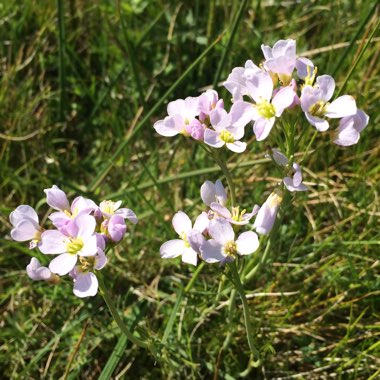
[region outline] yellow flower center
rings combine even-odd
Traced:
[[[232,208],[232,219],[238,222],[241,222],[242,220],[242,218],[246,212],[246,210],[245,209],[240,212],[240,207],[238,206]]]
[[[226,130],[222,130],[220,134],[220,139],[226,143],[233,143],[235,140],[233,136],[230,132]]]
[[[234,241],[230,241],[226,243],[225,244],[223,248],[224,248],[224,253],[228,255],[229,256],[235,256],[237,253],[237,249],[236,242]]]
[[[311,86],[313,85],[318,69],[317,71],[317,67],[314,68],[312,74],[310,71],[310,66],[307,66],[307,75],[304,79],[304,85],[307,86]]]
[[[257,110],[260,115],[261,116],[267,119],[269,119],[275,116],[276,112],[274,106],[266,100],[262,100],[261,102],[256,104],[256,106]]]
[[[85,273],[93,270],[94,269],[95,261],[95,256],[83,257],[80,256],[79,259],[80,264],[77,268],[80,272]]]
[[[325,113],[325,109],[328,104],[323,101],[319,101],[309,107],[309,113],[314,116],[319,117],[323,117]]]
[[[80,238],[71,238],[69,242],[66,247],[67,252],[71,254],[75,254],[83,248],[84,244],[82,239]]]
[[[184,241],[185,245],[186,248],[190,248],[191,246],[188,240],[187,235],[183,232],[179,235],[180,237],[183,241]]]

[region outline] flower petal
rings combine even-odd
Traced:
[[[223,261],[227,258],[226,257],[223,253],[223,246],[215,240],[212,239],[207,241],[201,246],[201,255],[202,259],[208,263],[214,263]]]
[[[36,235],[39,231],[39,227],[34,220],[28,219],[24,219],[23,221],[19,222],[15,228],[11,230],[11,236],[13,240],[21,242],[30,240],[34,239]]]
[[[235,143],[227,143],[226,145],[228,149],[236,153],[241,153],[245,151],[246,149],[247,144],[245,142],[237,141],[233,142]]]
[[[47,199],[47,204],[54,209],[60,211],[68,211],[70,210],[70,206],[69,202],[65,193],[55,185],[53,185],[52,188],[46,189],[44,189]]]
[[[75,219],[75,223],[78,227],[78,231],[77,236],[83,239],[84,240],[86,240],[94,234],[96,226],[96,221],[94,217],[90,215],[84,214],[80,214],[82,215],[78,215]]]
[[[254,252],[258,249],[259,245],[259,242],[258,237],[256,233],[252,231],[248,231],[241,234],[236,241],[236,245],[237,249],[239,255],[246,255],[250,254]]]
[[[179,256],[182,255],[185,249],[185,242],[182,240],[178,239],[174,239],[166,242],[160,247],[160,252],[161,258],[174,258]]]
[[[74,281],[73,293],[78,297],[82,298],[90,296],[94,296],[97,294],[98,288],[98,281],[96,277],[92,272],[87,272],[89,273],[78,273],[75,278]]]
[[[67,248],[66,247],[69,241],[69,239],[59,231],[55,230],[48,230],[43,232],[41,236],[41,241],[39,245],[40,251],[45,254],[60,254],[66,252]]]
[[[56,257],[51,261],[49,265],[49,270],[50,268],[51,272],[55,273],[61,276],[65,275],[71,271],[74,267],[77,261],[77,254],[63,253]]]
[[[204,141],[206,144],[215,148],[220,148],[225,144],[224,141],[221,140],[220,135],[219,133],[210,129],[206,129],[205,132],[204,137]]]
[[[247,87],[249,91],[249,94],[256,103],[260,103],[263,99],[268,101],[271,99],[273,91],[273,82],[270,76],[267,72],[262,72],[260,71],[253,75],[247,82]]]
[[[231,121],[233,126],[238,127],[243,127],[253,120],[257,118],[258,114],[257,110],[254,104],[244,101],[237,101],[232,105],[230,113],[231,115]]]
[[[206,212],[202,212],[197,218],[195,221],[193,228],[193,230],[196,230],[202,233],[204,231],[208,228],[209,223],[209,219],[207,214]]]
[[[355,115],[357,111],[356,102],[354,98],[352,96],[348,95],[343,95],[332,102],[331,104],[327,105],[325,115],[330,118],[339,118],[347,116]]]
[[[214,203],[211,203],[210,208],[220,216],[226,219],[228,219],[232,217],[232,215],[230,211],[224,206],[216,202],[212,202]]]
[[[227,242],[232,241],[234,240],[234,236],[235,236],[233,229],[229,222],[224,219],[218,218],[219,219],[214,219],[210,221],[208,229],[208,231],[211,237],[216,241],[222,245]]]
[[[296,95],[296,94],[291,87],[287,86],[282,88],[277,92],[272,101],[273,106],[275,107],[276,113],[276,117],[282,116],[281,115],[285,109],[289,107],[293,102]]]
[[[275,117],[273,117],[269,119],[261,118],[254,122],[253,131],[255,134],[257,141],[261,141],[267,138],[275,122]]]
[[[316,127],[316,128],[319,132],[323,132],[329,129],[329,125],[328,121],[312,115],[310,113],[306,112],[305,115],[310,124]]]
[[[25,219],[30,219],[36,222],[37,226],[39,222],[38,216],[36,212],[31,206],[27,205],[19,205],[14,211],[10,213],[9,218],[11,223],[15,228],[18,223],[19,223]]]
[[[81,250],[76,253],[79,254],[77,255],[86,257],[87,256],[91,256],[95,255],[98,251],[97,240],[98,239],[96,235],[92,235],[84,241],[84,244]]]
[[[187,247],[184,251],[182,255],[182,262],[183,262],[196,266],[197,264],[198,259],[198,255],[196,251],[190,247]]]
[[[187,234],[192,228],[192,223],[190,219],[187,215],[187,214],[181,211],[178,211],[174,216],[172,220],[172,224],[174,228],[178,235],[180,235],[184,233]]]

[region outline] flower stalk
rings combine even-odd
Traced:
[[[149,347],[147,343],[138,338],[131,332],[127,326],[122,320],[114,304],[106,287],[104,283],[103,276],[98,271],[97,275],[99,283],[100,293],[108,307],[113,318],[117,324],[120,329],[131,342],[138,346],[142,348],[147,348]]]

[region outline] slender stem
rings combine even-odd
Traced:
[[[187,293],[192,287],[199,274],[205,265],[205,263],[203,260],[201,263],[194,272],[192,277],[187,285],[184,290],[184,293]]]
[[[59,89],[60,93],[59,108],[59,121],[64,122],[65,106],[66,99],[65,88],[66,84],[65,69],[65,39],[64,16],[64,9],[63,0],[57,0],[58,23],[59,39]]]
[[[240,278],[236,265],[236,260],[229,264],[230,271],[234,281],[234,285],[236,289],[239,294],[242,301],[244,318],[247,336],[249,346],[252,354],[259,358],[259,353],[255,346],[253,339],[253,330],[250,319],[250,315],[249,308],[244,289],[242,284]]]
[[[112,300],[104,283],[102,275],[99,273],[97,273],[97,276],[99,283],[100,292],[110,311],[115,321],[121,330],[126,336],[129,340],[140,347],[144,348],[148,348],[148,344],[145,342],[134,336],[127,326],[124,323],[120,317],[116,308]]]
[[[243,280],[244,284],[247,280],[248,281],[253,278],[262,265],[265,263],[267,256],[269,252],[270,244],[270,239],[268,239],[263,255],[261,257],[260,262],[256,264],[256,265],[249,273],[244,276]]]

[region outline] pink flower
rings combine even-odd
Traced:
[[[248,78],[249,80],[252,76],[252,75],[258,72],[263,71],[258,67],[250,60],[245,62],[245,67],[237,67],[232,70],[227,79],[222,85],[233,95],[232,101],[234,102],[243,100],[243,96],[248,95],[250,93],[246,83]]]
[[[198,245],[197,242],[200,237],[199,235],[208,227],[209,220],[208,219],[207,214],[203,213],[197,218],[193,226],[189,217],[184,212],[180,211],[174,215],[172,222],[174,228],[181,239],[176,239],[165,242],[160,248],[160,254],[162,258],[174,258],[182,255],[182,261],[196,266],[198,259],[198,253],[191,245],[189,241],[189,235],[196,234],[193,238],[194,247]]]
[[[199,119],[202,123],[203,122],[205,121],[207,117],[209,117],[212,110],[220,108],[224,109],[224,103],[223,99],[219,99],[218,93],[214,90],[209,89],[204,93],[200,95],[198,99],[199,115]]]
[[[214,263],[219,262],[223,264],[234,260],[239,255],[248,255],[256,251],[259,246],[258,235],[254,232],[250,231],[240,234],[237,240],[235,240],[235,234],[233,229],[229,222],[224,219],[215,219],[210,222],[208,229],[209,234],[212,238],[204,243],[200,248],[202,259],[208,263]]]
[[[335,134],[333,142],[338,145],[343,146],[350,146],[356,144],[359,140],[361,131],[368,125],[369,117],[366,113],[358,109],[355,115],[343,117],[340,121],[338,129]]]
[[[323,75],[316,78],[316,86],[304,86],[301,96],[301,107],[304,112],[307,119],[311,125],[315,126],[317,130],[321,132],[326,131],[329,127],[329,122],[324,118],[341,118],[347,116],[355,115],[357,111],[355,99],[352,96],[346,95],[341,96],[331,103],[329,101],[333,95],[335,87],[335,81],[330,75]]]
[[[255,121],[253,128],[257,140],[261,141],[267,138],[275,122],[276,117],[280,117],[285,109],[292,104],[296,95],[292,88],[288,86],[281,88],[274,96],[272,100],[273,88],[273,82],[269,74],[264,72],[259,72],[253,75],[251,79],[247,81],[247,87],[249,91],[249,95],[255,102],[237,101],[233,105],[230,112],[235,126],[243,127],[251,121]]]
[[[195,119],[199,114],[198,98],[192,97],[187,97],[185,100],[181,99],[176,100],[169,103],[167,109],[168,115],[165,119],[157,121],[153,126],[157,133],[163,136],[170,137],[174,136],[178,134],[182,134],[186,136],[190,136],[192,131],[192,127]]]
[[[55,274],[54,274],[46,267],[41,266],[41,265],[38,259],[33,257],[30,262],[30,264],[26,267],[26,271],[29,278],[35,281],[42,280],[47,281],[53,283],[55,283],[59,281],[59,277]]]
[[[299,191],[306,191],[309,189],[302,183],[303,177],[302,179],[302,174],[301,167],[297,163],[293,163],[292,168],[293,166],[294,173],[292,177],[287,176],[282,180],[285,186],[290,192]],[[281,166],[285,166],[288,167],[288,160],[286,156],[277,149],[273,149],[273,153],[272,156],[275,162]]]
[[[13,240],[21,242],[30,240],[30,249],[34,248],[38,245],[41,238],[41,234],[43,230],[39,225],[39,219],[37,214],[33,208],[27,205],[19,205],[9,216],[10,222],[14,228],[11,231],[11,236]]]
[[[226,219],[230,223],[236,225],[244,225],[248,224],[251,218],[256,215],[260,208],[257,204],[254,206],[251,213],[246,213],[246,211],[244,208],[241,212],[239,206],[233,207],[231,211],[224,206],[216,202],[210,204],[210,208],[214,213],[214,218],[222,218]]]
[[[77,297],[82,298],[90,296],[96,296],[98,289],[98,280],[96,276],[93,272],[101,269],[105,266],[107,262],[107,258],[104,253],[102,249],[98,248],[97,254],[92,256],[86,257],[79,257],[79,265],[76,265],[73,270],[69,274],[73,279],[74,283],[73,292]]]
[[[133,224],[137,224],[138,220],[137,216],[136,215],[131,209],[125,208],[120,208],[122,201],[112,202],[114,201],[108,201],[106,200],[101,202],[99,206],[99,210],[103,216],[105,218],[109,218],[115,215],[121,216],[123,219],[127,219],[133,223]]]
[[[225,145],[230,150],[234,152],[239,153],[243,152],[246,148],[246,143],[239,141],[244,135],[244,127],[236,127],[232,126],[233,122],[230,115],[223,109],[216,109],[210,113],[210,121],[212,126],[214,130],[210,129],[206,129],[204,137],[204,141],[206,144],[215,148],[220,148]]]
[[[48,205],[54,209],[60,211],[70,211],[70,207],[69,202],[65,193],[55,185],[53,185],[52,188],[46,189],[44,189],[45,194],[46,193]]]
[[[60,275],[64,275],[68,273],[73,269],[77,262],[78,257],[86,257],[95,255],[97,252],[97,236],[94,234],[96,226],[95,218],[89,215],[83,214],[78,216],[68,224],[66,229],[65,234],[57,230],[46,230],[41,236],[41,242],[39,246],[40,251],[45,254],[57,254],[59,255],[50,262],[49,269],[54,273]]]
[[[268,234],[272,229],[275,222],[278,210],[283,198],[282,194],[278,192],[273,192],[264,203],[261,207],[257,215],[253,226],[256,230],[258,234],[264,235]]]
[[[210,181],[205,181],[201,187],[200,192],[201,198],[205,205],[210,206],[212,202],[217,202],[222,205],[226,205],[227,201],[227,194],[225,189],[220,180],[217,180],[214,185],[214,183]]]

